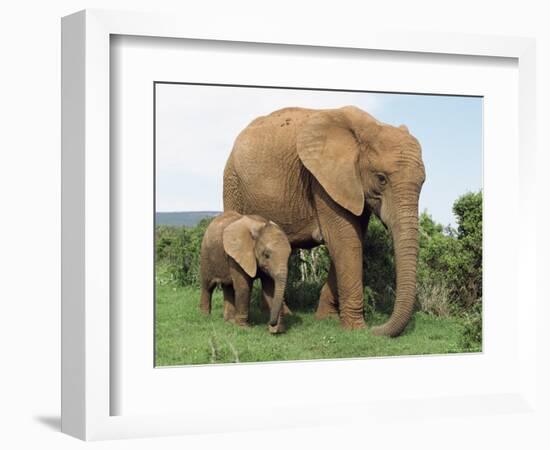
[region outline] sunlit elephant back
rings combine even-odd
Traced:
[[[332,260],[328,278],[321,292],[316,317],[320,319],[337,314],[346,329],[364,328],[362,271],[364,238],[370,215],[375,213],[393,234],[396,265],[396,299],[393,313],[386,323],[373,329],[376,334],[398,336],[410,320],[415,298],[418,245],[418,201],[425,174],[420,145],[405,126],[395,127],[380,122],[366,112],[352,106],[337,109],[321,110],[286,108],[255,120],[239,134],[226,164],[224,175],[224,210],[248,214],[258,214],[279,224],[287,234],[292,247],[310,248],[325,242]]]

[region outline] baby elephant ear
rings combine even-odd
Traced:
[[[251,277],[255,277],[257,270],[255,251],[255,242],[265,224],[244,215],[243,217],[234,222],[225,228],[223,232],[223,243],[224,251],[239,264],[240,267]]]
[[[304,165],[312,174],[334,201],[359,217],[363,211],[365,199],[359,171],[359,150],[358,143],[353,131],[350,119],[345,108],[338,110],[322,111],[312,116],[305,125],[297,137],[297,154]]]

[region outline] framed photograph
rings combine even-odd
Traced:
[[[92,10],[69,15],[62,20],[62,226],[62,431],[86,440],[270,428],[384,418],[391,421],[407,416],[490,415],[506,410],[519,414],[536,413],[536,315],[534,235],[512,237],[508,229],[535,225],[532,172],[534,165],[534,42],[528,39],[441,34],[345,33],[330,37],[314,27],[306,33],[242,27],[207,31],[188,17]],[[406,408],[395,415],[396,402]]]
[[[482,350],[482,96],[395,93],[168,82],[154,84],[155,114],[155,346],[155,366],[344,358],[375,356],[477,352]],[[325,211],[307,194],[319,188],[318,179],[345,205],[356,166],[366,187],[356,213],[349,217],[347,208]],[[355,164],[338,168],[338,155],[328,154],[331,149],[312,149],[320,142],[302,143],[312,127],[323,142],[333,134],[332,127],[340,119],[349,120],[349,129],[333,145],[365,153]],[[347,322],[345,301],[334,294],[347,288],[346,281],[336,281],[354,269],[366,287],[359,292],[359,317]],[[343,222],[331,228],[332,216],[361,226],[362,254],[348,253],[341,242],[353,239]],[[398,267],[401,233],[410,241],[413,257],[408,265]],[[367,144],[345,147],[344,141],[374,126],[364,137],[373,146],[380,145],[380,157]],[[406,164],[391,153],[390,142],[399,152],[410,145],[411,161],[401,180],[399,166]],[[406,276],[397,273],[410,267],[417,294],[403,292]],[[309,160],[309,150],[326,159],[318,169]],[[413,215],[412,230],[397,228],[405,222],[400,214]],[[318,177],[299,177],[307,163]],[[232,248],[233,233],[245,233],[237,239],[238,247]],[[374,338],[376,334],[401,337],[397,339]],[[423,328],[421,343],[413,329]],[[349,327],[363,327],[350,335]],[[214,122],[216,133],[208,131]],[[346,197],[337,197],[345,188]],[[364,323],[376,325],[372,331]],[[317,126],[320,117],[327,122]]]

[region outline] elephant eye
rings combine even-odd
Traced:
[[[381,174],[377,174],[376,176],[378,180],[378,182],[382,185],[386,185],[387,183],[387,179],[385,175]]]
[[[271,253],[270,252],[266,250],[263,254],[266,259],[269,259],[271,255]]]

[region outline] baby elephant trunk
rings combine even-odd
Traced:
[[[286,284],[287,277],[287,273],[285,272],[277,275],[274,279],[274,294],[271,309],[269,324],[273,327],[277,326],[282,309],[284,301],[284,295]]]

